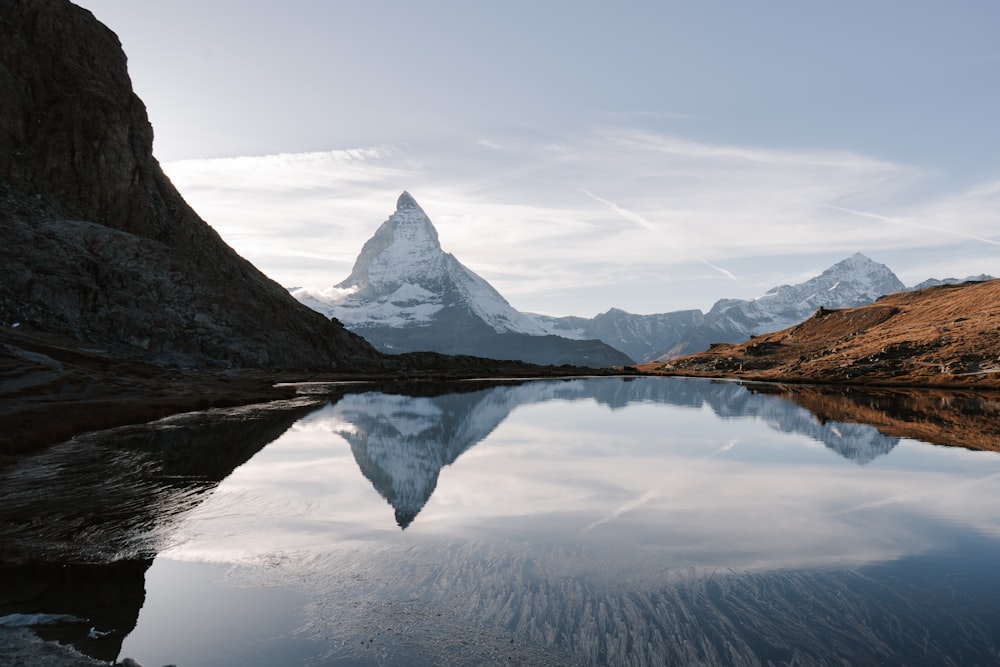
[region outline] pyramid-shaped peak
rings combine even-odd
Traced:
[[[403,191],[399,198],[398,197],[396,208],[397,212],[406,209],[422,210],[416,201],[408,191]]]
[[[841,263],[864,264],[879,264],[873,260],[860,252],[856,252],[841,262]]]
[[[870,258],[860,253],[856,253],[825,270],[819,279],[836,280],[834,287],[842,286],[841,281],[849,281],[855,285],[854,289],[859,289],[863,291],[867,299],[873,300],[879,296],[900,291],[906,288],[889,267]],[[861,301],[836,307],[852,307],[856,305],[862,305]]]
[[[875,261],[861,253],[856,253],[831,266],[823,273],[835,273],[843,271],[855,272],[860,270],[871,271],[876,271],[888,273],[891,271],[885,265]]]

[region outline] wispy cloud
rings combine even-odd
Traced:
[[[608,207],[623,218],[634,222],[646,229],[652,231],[656,230],[655,226],[642,216],[625,209],[610,201],[597,196],[584,189],[580,188],[581,192],[592,199]]]
[[[168,170],[173,180],[178,181],[181,186],[244,190],[251,188],[275,191],[286,191],[300,189],[328,188],[335,185],[362,184],[382,180],[398,180],[407,178],[412,172],[413,167],[404,163],[390,166],[386,163],[393,157],[402,157],[405,153],[400,147],[380,146],[345,150],[260,156],[186,160],[169,163]]]
[[[584,189],[580,189],[583,193],[592,199],[607,206],[616,213],[627,220],[635,222],[644,228],[652,232],[656,233],[658,228],[645,218],[610,201],[597,196]],[[700,256],[695,256],[696,259],[713,269],[721,273],[731,280],[737,280],[736,276],[729,271],[719,266]]]
[[[479,139],[476,143],[481,146],[495,150],[504,150],[503,146],[495,142],[488,139],[482,138],[484,139]]]
[[[869,212],[861,211],[839,206],[829,205],[831,209],[847,213],[868,219],[931,231],[938,234],[955,236],[994,245],[1000,245],[1000,240],[996,240],[979,236],[959,230],[921,223],[910,219],[887,216]]]
[[[537,312],[590,315],[613,306],[636,312],[659,312],[689,307],[707,308],[720,297],[752,297],[855,252],[921,256],[925,266],[935,252],[934,266],[955,266],[953,273],[996,272],[986,249],[999,245],[993,234],[1000,189],[997,180],[949,191],[925,170],[847,151],[795,150],[708,143],[630,128],[605,128],[556,136],[533,133],[422,145],[406,144],[314,153],[173,162],[163,166],[190,203],[239,251],[285,285],[330,286],[344,278],[364,242],[393,210],[395,199],[404,188],[414,194],[438,228],[443,247],[495,285],[516,307]],[[921,270],[921,266],[891,265],[898,272]],[[314,259],[299,264],[289,258],[307,256]],[[904,224],[914,233],[897,233]]]

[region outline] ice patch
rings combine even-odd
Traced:
[[[404,283],[385,300],[399,306],[414,302],[428,301],[435,299],[436,295],[432,292],[416,284],[410,283]]]

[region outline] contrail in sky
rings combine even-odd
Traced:
[[[599,197],[584,189],[579,190],[592,199],[607,206],[624,218],[638,224],[642,227],[650,231],[656,231],[656,227],[642,216],[619,206],[611,201]]]
[[[734,281],[738,280],[734,274],[727,270],[712,263],[705,259],[701,257],[696,256],[696,260],[697,259],[712,268],[718,271],[730,279]]]
[[[656,227],[642,216],[619,206],[613,202],[597,196],[590,192],[581,188],[581,192],[592,199],[608,207],[625,219],[636,223],[651,232],[657,232]],[[699,256],[694,256],[694,258],[726,276],[728,278],[734,281],[738,280],[736,276],[729,271]]]
[[[970,239],[994,245],[1000,245],[1000,241],[974,235],[959,231],[937,227],[907,220],[851,209],[834,205],[826,205],[826,207],[835,210],[874,220],[896,224],[904,225],[941,233]]]

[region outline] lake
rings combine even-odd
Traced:
[[[976,426],[1000,409],[1000,396],[935,394],[809,395],[807,390],[677,378],[598,378],[399,386],[303,385],[300,400],[199,413],[77,437],[0,473],[0,614],[67,614],[33,631],[107,662],[129,656],[149,667],[316,665],[997,665],[1000,657],[1000,454],[962,446],[1000,447],[995,436]],[[930,443],[919,409],[968,416],[941,420],[953,447]],[[846,400],[880,429],[853,417],[834,420],[826,407]]]

